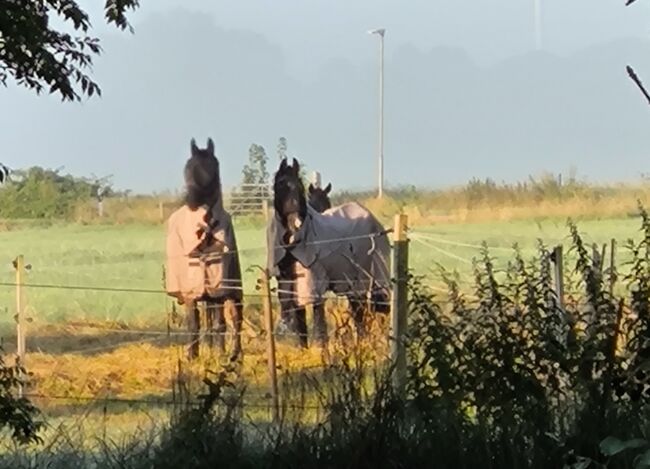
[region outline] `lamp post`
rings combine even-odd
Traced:
[[[534,4],[535,40],[535,46],[537,51],[541,51],[543,49],[542,24],[542,13],[541,0],[534,0]]]
[[[378,35],[380,39],[379,62],[379,129],[378,160],[378,197],[383,198],[384,172],[384,39],[386,30],[382,28],[369,31],[368,34]]]

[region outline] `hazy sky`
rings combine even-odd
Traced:
[[[650,1],[624,8],[624,0],[541,0],[544,54],[534,54],[533,0],[246,0],[142,0],[142,8],[133,17],[136,35],[120,34],[101,25],[99,2],[86,1],[107,52],[96,61],[96,76],[104,91],[104,99],[78,104],[64,104],[50,97],[34,97],[17,87],[0,88],[0,161],[14,167],[36,164],[64,168],[76,174],[114,174],[117,185],[141,191],[177,188],[190,137],[214,137],[221,155],[225,185],[236,183],[250,143],[261,143],[273,156],[278,136],[288,137],[290,149],[338,187],[371,187],[375,182],[377,40],[365,33],[370,28],[387,27],[386,136],[387,179],[393,184],[412,183],[431,186],[460,183],[473,177],[520,179],[543,170],[564,171],[575,165],[581,174],[596,179],[631,178],[650,169],[643,166],[648,150],[646,109],[622,72],[629,59],[650,79],[650,62],[647,57],[650,34]],[[572,66],[579,62],[582,68],[595,67],[584,76]],[[610,168],[612,160],[624,163]]]
[[[219,26],[258,32],[284,49],[292,73],[312,72],[325,60],[342,57],[352,60],[363,60],[375,53],[375,44],[365,33],[369,28],[382,27],[388,28],[387,53],[406,43],[425,49],[441,45],[459,46],[467,50],[473,58],[481,63],[488,63],[531,50],[534,46],[534,0],[474,0],[470,2],[447,0],[202,0],[143,0],[144,5],[136,19],[146,17],[151,11],[164,11],[178,6],[211,14]],[[568,53],[592,44],[628,36],[650,37],[650,5],[642,1],[633,7],[623,8],[624,0],[540,0],[542,7],[542,36],[545,49],[555,53]]]

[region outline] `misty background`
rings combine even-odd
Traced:
[[[569,173],[572,169],[592,181],[629,181],[650,170],[650,109],[624,70],[628,63],[650,84],[650,8],[645,1],[625,9],[623,1],[542,0],[542,51],[535,48],[533,0],[479,0],[471,3],[434,0],[273,0],[143,0],[141,10],[132,16],[135,35],[118,32],[102,24],[100,2],[82,2],[91,14],[105,52],[95,60],[94,76],[102,88],[103,98],[72,104],[15,87],[0,88],[0,161],[14,168],[36,165],[64,169],[77,175],[114,174],[115,186],[142,192],[176,189],[182,182],[182,166],[189,153],[189,139],[195,137],[202,146],[209,135],[215,140],[226,187],[238,183],[252,143],[264,145],[275,167],[275,149],[279,136],[288,138],[289,151],[339,189],[373,188],[376,180],[378,39],[366,33],[367,29],[386,27],[385,138],[386,178],[389,186],[411,184],[430,188],[461,184],[473,177],[512,181],[545,171]]]

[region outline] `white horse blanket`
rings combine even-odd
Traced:
[[[242,300],[242,288],[241,271],[235,235],[230,215],[218,203],[212,210],[212,218],[218,222],[212,233],[215,241],[207,250],[195,251],[205,234],[202,230],[206,227],[205,216],[209,207],[203,206],[193,211],[186,204],[174,212],[169,219],[167,225],[166,252],[166,292],[184,302],[204,298]]]
[[[296,283],[294,291],[298,304],[302,306],[321,301],[324,294],[328,291],[343,295],[353,294],[365,299],[370,295],[371,291],[383,291],[386,298],[390,288],[389,262],[390,256],[390,244],[384,227],[367,209],[357,203],[349,203],[330,209],[320,214],[308,206],[307,215],[298,232],[294,234],[289,247],[283,241],[285,230],[277,213],[272,217],[267,233],[268,269],[276,277],[279,273],[278,265],[289,249],[291,253],[298,261],[295,268]]]

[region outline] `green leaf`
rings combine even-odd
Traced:
[[[648,441],[644,439],[633,439],[625,442],[625,445],[626,449],[632,449],[643,448],[647,446],[648,446]]]
[[[617,438],[611,436],[604,439],[600,444],[600,449],[602,454],[609,457],[613,456],[625,450],[645,447],[649,443],[643,439],[635,439],[629,440],[624,442]]]
[[[635,469],[648,468],[650,468],[650,450],[647,450],[642,454],[638,456],[635,458],[634,465]]]
[[[619,439],[611,436],[604,439],[599,445],[601,453],[606,456],[610,457],[623,451],[626,449],[625,444]]]
[[[590,466],[593,461],[592,460],[588,458],[580,457],[577,462],[574,463],[569,466],[565,466],[565,469],[586,469]]]

